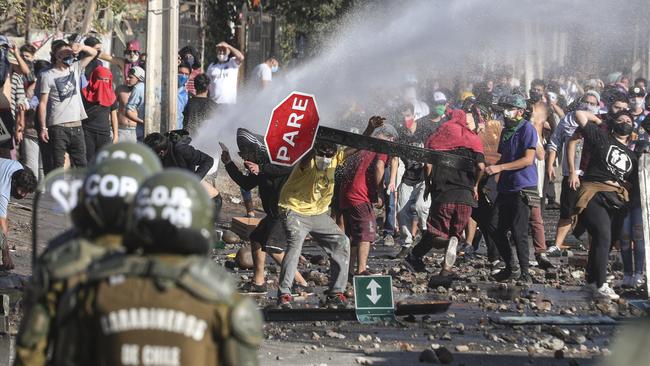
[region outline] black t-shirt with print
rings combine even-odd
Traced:
[[[432,132],[432,127],[428,120],[421,119],[418,123],[414,132],[412,132],[404,126],[400,126],[398,130],[398,138],[396,142],[412,146],[423,148],[425,145],[428,138]],[[412,186],[416,185],[424,180],[424,164],[421,162],[414,161],[403,158],[401,159],[404,165],[405,169],[402,179],[402,183]]]
[[[585,143],[590,147],[591,155],[584,178],[585,181],[597,182],[614,181],[621,183],[627,181],[635,170],[637,163],[637,155],[625,145],[616,140],[611,134],[599,128],[594,123],[589,123],[583,129],[583,135],[585,139]]]

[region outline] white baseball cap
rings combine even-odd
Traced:
[[[435,91],[433,94],[433,102],[436,103],[446,103],[447,101],[445,94],[439,91]]]

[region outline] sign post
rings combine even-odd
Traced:
[[[274,108],[264,139],[270,161],[274,164],[286,166],[292,166],[312,149],[318,128],[319,117],[314,96],[294,91]]]
[[[354,280],[355,310],[358,321],[362,323],[373,323],[388,320],[394,320],[394,313],[395,309],[392,288],[392,276],[354,276]]]

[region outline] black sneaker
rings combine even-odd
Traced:
[[[343,293],[337,292],[339,293],[328,294],[323,305],[325,307],[331,309],[345,309],[349,307],[349,305],[345,296]]]
[[[282,309],[292,309],[293,296],[290,294],[285,294],[287,293],[283,294],[279,294],[277,302],[277,306]]]
[[[413,254],[409,254],[405,259],[403,263],[411,272],[424,272],[426,271],[426,267],[424,263],[421,258],[416,258]]]
[[[539,253],[535,255],[536,260],[540,269],[545,270],[552,268],[554,268],[554,266],[548,259],[545,253]]]
[[[509,268],[504,268],[493,276],[494,280],[498,282],[505,282],[509,281],[516,280],[521,276],[521,272],[517,269],[518,270],[513,270]]]
[[[528,272],[526,271],[527,272],[522,272],[518,279],[516,281],[517,285],[524,286],[533,284],[532,283],[532,278]]]
[[[554,202],[549,202],[545,207],[546,210],[559,210],[560,208],[560,204],[557,204],[559,203],[552,201]]]
[[[411,248],[409,247],[402,247],[400,251],[395,257],[395,259],[399,259],[402,260],[406,258],[410,253]]]
[[[239,290],[240,293],[257,294],[265,294],[269,291],[268,290],[266,283],[262,284],[263,285],[258,285],[251,281],[243,285]]]

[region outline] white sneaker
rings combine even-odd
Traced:
[[[456,260],[457,254],[458,238],[454,236],[449,237],[449,241],[445,255],[444,262],[444,266],[443,268],[447,269],[451,269],[453,266]]]
[[[639,287],[643,286],[645,278],[644,274],[642,273],[635,273],[633,277],[632,278],[632,282],[633,286]]]
[[[593,294],[595,298],[601,298],[613,300],[617,300],[621,297],[620,296],[614,292],[614,290],[609,287],[608,283],[604,283],[601,287],[595,290]]]
[[[632,288],[635,286],[634,277],[635,276],[629,275],[624,275],[624,278],[622,282],[621,287],[626,288]]]

